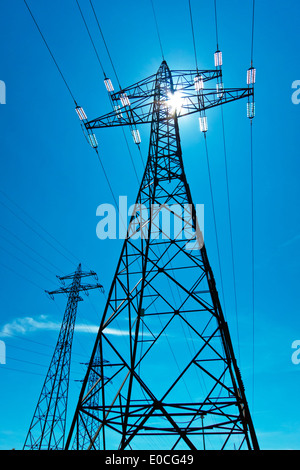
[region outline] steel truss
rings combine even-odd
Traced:
[[[234,353],[228,327],[222,311],[213,273],[207,255],[183,165],[178,123],[178,117],[247,96],[253,98],[253,88],[224,91],[221,96],[201,88],[196,94],[192,90],[195,76],[200,76],[198,71],[177,71],[172,74],[164,60],[157,74],[112,96],[113,104],[125,92],[131,103],[99,119],[84,122],[86,129],[116,125],[134,125],[139,122],[151,122],[149,154],[136,202],[110,291],[67,441],[66,448],[87,449],[160,449],[258,449],[258,444],[247,402],[243,384]],[[170,111],[169,100],[179,85],[184,84],[188,99],[178,113]],[[159,221],[163,212],[165,217],[174,214],[174,228],[172,234],[162,229]],[[204,81],[220,78],[220,70],[200,72]],[[101,365],[97,369],[98,378],[91,386],[90,377],[95,371],[93,364],[98,353]],[[178,212],[178,207],[185,211],[185,218]],[[147,113],[145,100],[149,100]]]
[[[93,284],[81,284],[82,278],[92,276],[97,277],[95,272],[83,272],[80,263],[75,273],[58,278],[63,284],[63,286],[52,292],[46,291],[52,299],[55,294],[65,294],[69,296],[56,346],[51,361],[40,395],[30,426],[23,449],[26,450],[63,450],[65,445],[66,418],[67,412],[68,395],[72,345],[77,311],[78,302],[83,300],[79,293],[98,288],[103,291],[102,285],[97,283]],[[72,281],[69,286],[65,286],[66,279]]]

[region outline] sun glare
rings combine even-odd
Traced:
[[[180,111],[183,105],[183,97],[181,93],[182,92],[177,91],[173,93],[169,93],[168,96],[167,105],[169,109],[171,114],[174,114],[176,111],[177,115]]]

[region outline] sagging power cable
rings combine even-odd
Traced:
[[[64,75],[55,58],[43,34],[26,0],[24,0],[24,2],[36,26],[48,50],[55,64],[57,69],[61,76],[75,104],[76,106],[77,104],[75,98],[66,80]]]

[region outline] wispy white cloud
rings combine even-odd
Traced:
[[[10,322],[3,325],[0,330],[0,336],[2,337],[14,334],[26,334],[33,331],[42,330],[55,330],[53,331],[59,330],[60,326],[58,323],[48,320],[45,315],[40,315],[39,317],[35,318],[27,316],[28,317],[23,317],[17,318]]]
[[[76,325],[75,329],[77,332],[88,333],[97,333],[99,329],[99,326],[92,325],[88,324],[80,324]],[[128,336],[128,334],[129,334],[127,330],[123,330],[111,328],[107,328],[103,331],[106,335],[123,336]]]
[[[29,316],[17,318],[8,323],[4,324],[0,329],[0,337],[10,336],[16,334],[21,335],[25,335],[32,332],[39,331],[59,331],[61,327],[60,323],[52,321],[45,315],[41,315],[35,318]],[[97,334],[100,325],[94,325],[88,324],[80,323],[74,326],[77,333],[88,333]],[[110,335],[120,336],[124,336],[128,335],[128,331],[124,330],[117,329],[111,328],[105,328],[105,334]]]

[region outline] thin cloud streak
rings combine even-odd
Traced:
[[[17,318],[10,322],[2,326],[0,330],[0,337],[4,337],[16,334],[26,335],[26,334],[43,330],[44,331],[59,331],[61,327],[61,324],[47,319],[47,316],[43,315],[38,316],[40,317],[34,318],[29,316]],[[83,333],[96,334],[99,329],[98,325],[83,324],[75,325],[75,331],[79,333]],[[109,335],[122,336],[128,336],[128,331],[121,330],[112,328],[105,328],[105,334]]]

